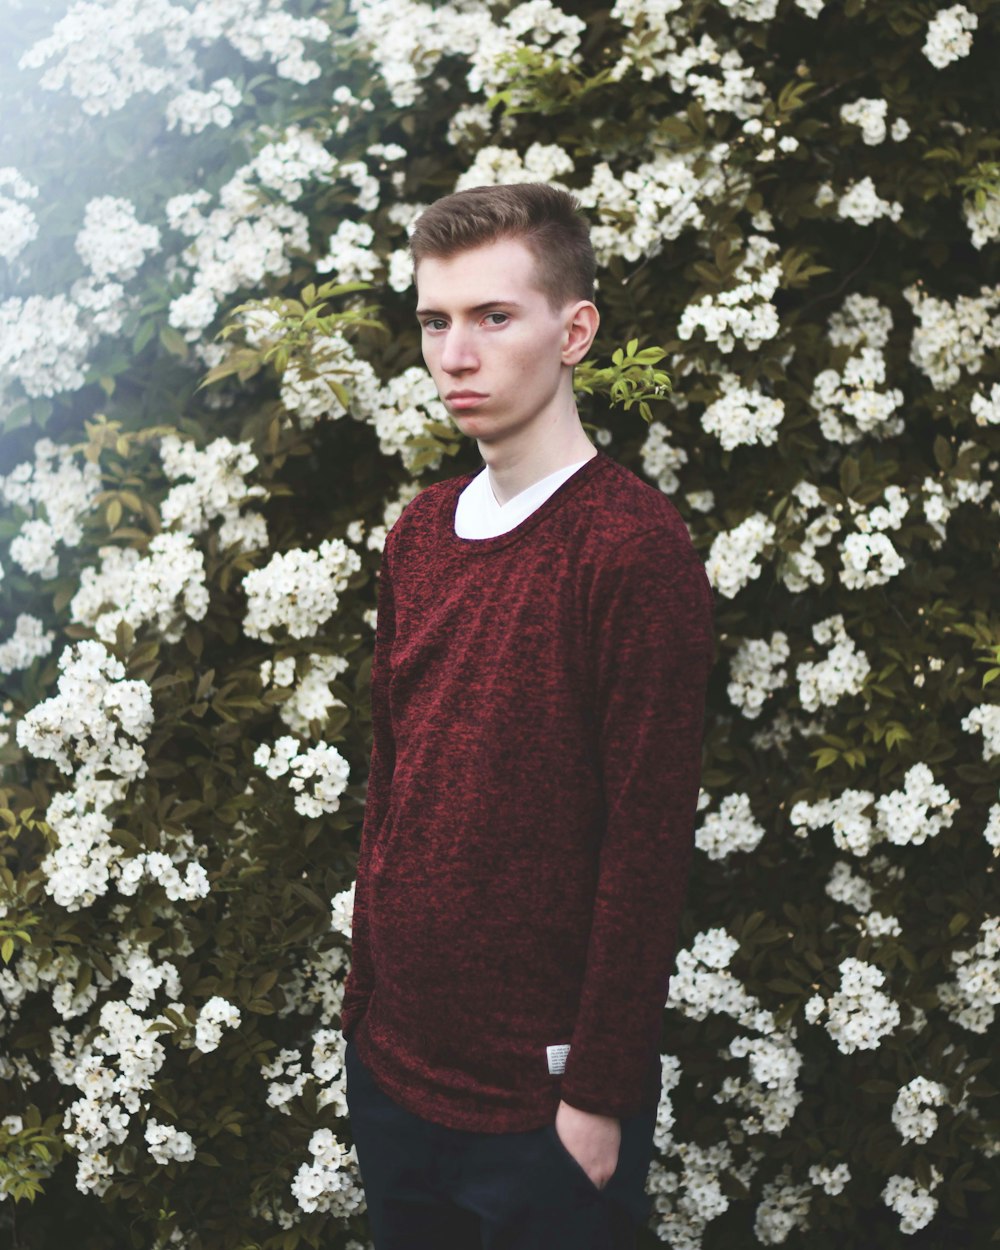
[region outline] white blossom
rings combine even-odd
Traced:
[[[195,1047],[204,1053],[214,1051],[220,1043],[224,1027],[237,1028],[241,1022],[241,1014],[238,1008],[220,996],[213,996],[204,1003],[199,1012],[195,1027]]]
[[[728,598],[733,598],[750,581],[760,576],[764,566],[757,562],[764,550],[774,540],[775,526],[764,513],[756,512],[729,531],[722,531],[714,538],[706,563],[706,570],[713,587]]]
[[[737,375],[725,372],[720,380],[721,395],[707,407],[701,418],[702,429],[717,436],[723,449],[730,450],[742,445],[772,446],[777,441],[777,432],[784,416],[784,402],[780,399],[769,397],[756,387],[746,388],[741,385]]]
[[[915,1180],[899,1175],[892,1175],[882,1190],[882,1197],[887,1206],[900,1215],[900,1232],[911,1234],[923,1228],[930,1222],[937,1210],[938,1201]],[[937,1186],[943,1178],[941,1172],[931,1163],[932,1185]]]
[[[969,54],[972,44],[972,33],[978,26],[978,16],[961,3],[939,11],[929,23],[926,38],[922,49],[926,57],[935,67],[940,69]]]
[[[753,816],[748,794],[729,794],[723,799],[717,812],[709,813],[697,829],[695,835],[695,845],[713,860],[722,859],[736,851],[748,852],[756,849],[766,830]]]
[[[947,1091],[944,1085],[921,1076],[916,1076],[900,1089],[892,1109],[891,1117],[894,1125],[904,1141],[914,1141],[922,1144],[929,1140],[937,1128],[938,1118],[933,1108],[945,1104]]]
[[[349,764],[336,748],[322,741],[303,751],[297,739],[289,735],[279,738],[272,747],[263,742],[254,753],[254,763],[265,770],[269,777],[276,778],[290,772],[289,787],[296,792],[295,809],[301,816],[314,817],[339,810],[341,796],[346,788],[349,775]],[[306,792],[306,782],[312,782],[310,789]]]
[[[817,993],[805,1005],[805,1015],[808,1023],[816,1023],[823,1011],[827,1014],[825,1028],[842,1053],[850,1054],[859,1049],[875,1049],[880,1045],[883,1037],[898,1027],[901,1019],[899,1008],[890,997],[877,988],[885,982],[885,974],[873,965],[849,956],[839,963],[841,982],[836,992],[826,1001]]]
[[[812,631],[815,641],[821,645],[830,645],[830,650],[824,659],[813,662],[802,662],[796,668],[800,702],[806,711],[815,711],[822,705],[833,706],[844,696],[859,693],[872,668],[867,656],[846,633],[842,614],[838,613],[815,624]]]
[[[853,101],[842,105],[840,109],[840,116],[843,121],[860,126],[864,143],[868,145],[876,145],[884,141],[887,133],[886,120],[888,105],[886,99],[861,97]]]
[[[349,578],[362,567],[358,553],[339,539],[323,540],[317,550],[295,550],[275,553],[266,565],[244,575],[243,586],[247,599],[247,611],[242,625],[247,636],[273,642],[275,629],[286,629],[293,638],[311,637],[337,611],[340,592],[346,588]]]

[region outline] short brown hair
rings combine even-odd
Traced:
[[[426,257],[443,258],[502,239],[521,239],[535,257],[539,285],[554,310],[574,300],[593,300],[596,264],[587,221],[576,198],[567,192],[543,183],[519,183],[469,188],[437,199],[420,214],[408,243],[415,268]]]

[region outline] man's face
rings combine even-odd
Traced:
[[[533,422],[555,412],[565,390],[570,367],[577,359],[570,326],[576,301],[555,312],[535,281],[536,260],[521,240],[504,239],[445,258],[426,257],[417,265],[416,281],[423,356],[441,397],[460,429],[481,441],[492,442],[527,428]]]

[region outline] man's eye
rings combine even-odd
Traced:
[[[492,324],[501,324],[510,318],[507,314],[500,312],[495,312],[487,314],[487,319],[492,318],[500,318],[501,322],[495,322]]]
[[[441,319],[432,318],[427,320],[423,323],[425,329],[431,330],[435,330],[444,326],[445,322]]]

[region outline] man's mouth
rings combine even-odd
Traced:
[[[461,408],[474,406],[486,398],[484,394],[466,390],[449,392],[446,396],[446,399],[452,406]]]

